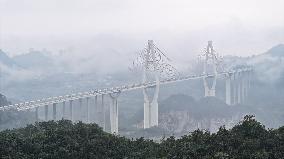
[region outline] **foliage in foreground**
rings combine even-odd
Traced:
[[[212,134],[206,131],[197,130],[179,139],[171,137],[158,143],[141,138],[133,140],[103,132],[97,124],[87,124],[79,123],[73,124],[69,121],[63,120],[55,122],[53,121],[36,123],[35,125],[28,125],[27,127],[13,130],[7,130],[0,132],[0,154],[1,158],[92,158],[183,158],[200,158],[204,159],[209,158],[223,159],[252,158],[263,159],[267,158],[276,159],[284,158],[284,127],[274,130],[266,130],[264,126],[258,122],[251,116],[246,116],[243,121],[228,131],[222,126],[218,132]]]

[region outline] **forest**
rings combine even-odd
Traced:
[[[142,138],[130,139],[116,135],[110,134],[105,132],[96,124],[85,124],[81,122],[76,123],[66,120],[42,122],[38,122],[32,125],[27,125],[26,127],[9,130],[0,131],[0,155],[2,159],[9,158],[66,158],[70,159],[75,158],[96,158],[100,159],[105,158],[176,158],[200,158],[205,159],[209,158],[224,159],[237,159],[241,158],[246,159],[279,159],[284,158],[284,126],[277,129],[267,129],[251,115],[247,115],[236,125],[231,129],[228,130],[224,127],[220,127],[218,132],[212,133],[205,130],[197,130],[177,139],[174,137],[165,138],[158,142]]]
[[[86,124],[81,122],[73,123],[67,120],[40,122],[25,126],[27,127],[8,130],[0,131],[0,158],[6,159],[11,158],[24,158],[28,159],[35,158],[41,158],[45,159],[52,158],[70,159],[83,158],[96,158],[100,159],[107,158],[115,158],[119,159],[128,158],[165,158],[220,159],[279,159],[284,158],[284,126],[277,129],[266,129],[264,125],[259,122],[251,115],[247,115],[236,125],[232,129],[227,129],[223,126],[215,133],[211,133],[205,130],[197,130],[179,138],[172,137],[164,138],[158,142],[144,138],[130,139],[116,135],[110,134],[105,132],[96,124]]]

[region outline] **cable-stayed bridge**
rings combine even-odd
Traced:
[[[218,68],[220,61],[218,56],[213,48],[212,41],[209,41],[205,51],[203,63],[203,73],[199,75],[192,75],[184,76],[179,73],[173,66],[168,63],[169,59],[153,42],[152,40],[149,40],[146,48],[141,51],[137,59],[134,60],[133,67],[142,67],[142,82],[138,83],[103,89],[98,89],[85,92],[80,92],[67,95],[46,98],[0,107],[0,111],[17,110],[15,111],[35,110],[37,120],[39,120],[39,108],[44,107],[44,120],[48,120],[48,112],[51,105],[52,107],[52,120],[57,120],[58,109],[61,108],[63,113],[62,118],[69,119],[74,121],[74,106],[73,102],[77,100],[79,101],[79,108],[77,113],[86,115],[86,122],[89,122],[90,115],[92,115],[90,109],[91,106],[89,100],[94,97],[94,105],[96,106],[100,105],[101,112],[103,117],[101,126],[105,129],[105,96],[109,96],[111,100],[109,107],[111,132],[118,134],[118,104],[117,100],[120,94],[124,92],[140,89],[143,89],[144,101],[144,128],[149,128],[154,126],[158,126],[158,98],[160,85],[198,79],[202,79],[204,83],[204,96],[215,96],[217,78],[224,78],[226,89],[225,98],[228,105],[238,104],[244,101],[248,94],[248,90],[250,87],[250,75],[253,70],[251,67],[245,67],[228,71],[220,70]],[[86,100],[86,112],[82,111],[83,104],[82,100]],[[154,89],[154,94],[150,100],[150,94],[147,89]],[[99,95],[101,98],[101,102],[99,105],[98,100]],[[67,109],[70,115],[66,116]],[[66,103],[70,106],[67,108]],[[210,84],[209,80],[213,81]]]

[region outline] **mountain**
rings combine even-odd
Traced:
[[[11,102],[9,102],[5,96],[1,94],[0,95],[0,107],[3,106],[5,106],[11,104]]]
[[[0,49],[0,63],[1,63],[7,66],[11,67],[15,65],[16,65],[15,61],[8,56],[7,55],[5,52]]]
[[[24,68],[41,68],[48,67],[52,65],[53,65],[53,63],[52,59],[43,53],[44,52],[34,50],[30,50],[28,53],[19,55],[14,57],[13,58],[14,61],[20,66]]]
[[[268,54],[269,54],[274,57],[284,57],[284,44],[279,44],[275,46],[270,49],[265,53]]]
[[[209,130],[212,132],[216,132],[220,126],[224,125],[229,128],[230,128],[240,120],[244,115],[249,114],[256,114],[259,112],[257,110],[246,105],[241,105],[231,106],[227,105],[224,101],[215,97],[207,97],[197,100],[190,96],[182,94],[175,94],[159,102],[159,124],[158,128],[152,129],[148,131],[139,131],[129,135],[130,136],[134,136],[143,134],[144,137],[155,137],[156,132],[162,132],[166,134],[174,134],[178,136],[181,136],[196,129],[204,129]],[[132,126],[139,128],[143,128],[143,110],[141,110],[130,120],[138,122]]]

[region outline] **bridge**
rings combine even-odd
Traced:
[[[86,117],[86,122],[90,122],[90,117],[91,113],[90,108],[90,99],[94,99],[95,108],[100,110],[102,117],[101,125],[105,131],[106,130],[105,121],[105,112],[106,106],[104,101],[107,95],[111,100],[109,107],[111,133],[118,134],[118,98],[121,93],[134,90],[142,89],[144,98],[144,129],[148,128],[158,126],[158,98],[160,85],[198,79],[202,79],[204,87],[204,96],[215,96],[217,78],[221,78],[225,79],[225,102],[229,105],[233,105],[242,103],[248,95],[248,90],[250,87],[252,68],[250,67],[245,67],[237,69],[224,71],[225,70],[219,70],[220,59],[213,48],[212,41],[209,41],[204,53],[203,68],[203,73],[199,75],[181,75],[173,66],[168,63],[170,59],[156,46],[152,40],[149,40],[146,48],[141,51],[133,63],[133,69],[140,67],[142,70],[142,82],[138,83],[103,89],[99,89],[60,96],[46,98],[20,103],[0,107],[0,111],[5,111],[14,110],[18,111],[35,110],[37,120],[39,120],[39,108],[44,107],[44,120],[48,121],[48,114],[50,106],[52,106],[52,120],[56,120],[58,115],[58,109],[62,109],[62,118],[74,121],[74,101],[79,100],[79,109],[77,113],[79,113],[81,122],[84,114]],[[86,111],[82,112],[83,100],[85,100],[86,106]],[[150,96],[149,89],[155,90],[150,101]],[[98,103],[98,97],[101,97],[101,104]],[[66,115],[67,109],[69,114],[68,118]],[[67,108],[66,103],[70,106]]]

